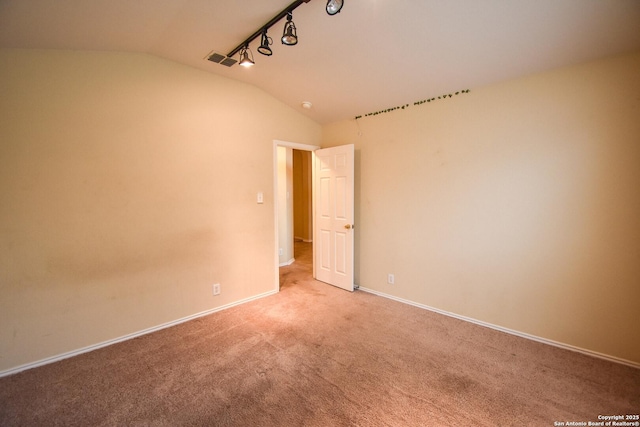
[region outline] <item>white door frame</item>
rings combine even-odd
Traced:
[[[279,264],[278,250],[279,250],[279,230],[278,181],[278,168],[277,149],[279,146],[304,151],[308,151],[312,153],[312,165],[315,165],[315,158],[313,152],[322,147],[311,145],[277,140],[273,140],[273,181],[274,185],[273,190],[274,220],[275,239],[274,240],[274,261],[273,261],[275,270],[274,281],[274,287],[276,292],[279,292],[280,287]]]

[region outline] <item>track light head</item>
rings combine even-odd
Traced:
[[[332,16],[340,12],[343,6],[344,2],[343,0],[328,0],[326,6],[326,10],[328,14]]]
[[[255,63],[253,59],[253,56],[247,44],[246,46],[242,48],[240,52],[240,58],[239,65],[243,66],[244,67],[250,67],[254,65],[255,65]]]
[[[296,45],[298,41],[297,32],[295,25],[292,20],[292,12],[303,3],[307,3],[311,0],[295,0],[255,32],[237,46],[226,55],[218,54],[214,52],[207,57],[208,60],[227,66],[231,66],[237,62],[233,57],[239,53],[240,55],[240,65],[247,67],[251,66],[255,64],[252,53],[249,49],[249,44],[259,37],[261,37],[261,43],[257,50],[260,53],[266,56],[271,56],[273,53],[270,47],[273,43],[273,40],[267,36],[267,32],[272,26],[286,17],[287,21],[284,27],[283,34],[281,40],[283,45]]]
[[[291,12],[287,12],[287,21],[284,27],[283,34],[282,39],[281,37],[282,44],[291,46],[297,44],[298,40],[297,33],[295,25],[292,20],[292,16]]]
[[[261,37],[261,44],[257,49],[258,52],[266,56],[270,56],[272,55],[272,51],[270,47],[269,47],[271,43],[272,45],[272,40],[271,38],[267,36],[267,30],[265,29]]]

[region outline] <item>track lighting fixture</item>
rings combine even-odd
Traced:
[[[297,44],[298,40],[296,27],[292,20],[292,12],[303,3],[307,3],[311,0],[295,0],[293,2],[226,55],[212,51],[205,59],[229,67],[233,66],[237,61],[232,57],[240,53],[239,64],[246,67],[251,66],[255,64],[252,53],[249,49],[249,44],[258,37],[261,37],[261,44],[257,49],[259,53],[268,56],[272,56],[272,51],[270,47],[273,43],[273,40],[267,36],[267,30],[285,17],[287,18],[283,31],[281,40],[282,44],[291,46]],[[343,6],[344,0],[327,0],[326,10],[329,15],[334,15],[340,12]]]
[[[291,46],[297,44],[298,40],[297,33],[295,25],[292,20],[292,13],[288,11],[287,16],[287,21],[284,27],[283,34],[282,39],[281,37],[282,44]]]
[[[240,54],[240,58],[239,65],[246,67],[250,67],[254,65],[255,65],[255,63],[253,59],[253,56],[247,44],[245,47],[241,49]]]
[[[271,38],[267,36],[267,30],[265,29],[261,37],[261,44],[257,49],[258,52],[266,56],[270,56],[272,55],[272,51],[269,45],[273,43]]]
[[[342,0],[328,0],[326,6],[326,10],[328,14],[332,16],[340,12],[343,6],[344,1]]]

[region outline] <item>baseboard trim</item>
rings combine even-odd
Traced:
[[[552,340],[521,332],[468,317],[449,312],[429,306],[364,287],[360,286],[358,289],[365,292],[413,306],[447,316],[506,333],[552,346],[584,354],[590,356],[625,365],[633,368],[640,369],[640,364],[632,361],[605,354]]]
[[[223,310],[269,296],[278,293],[278,289],[266,292],[218,307],[204,311],[172,321],[129,334],[113,339],[50,357],[8,369],[0,372],[0,378],[11,375],[30,369],[52,363],[105,347],[151,333],[183,323],[197,318],[206,316]]]
[[[295,262],[295,258],[290,259],[289,261],[279,264],[279,268],[280,267],[288,266]]]

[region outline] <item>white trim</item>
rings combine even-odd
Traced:
[[[289,266],[290,265],[294,262],[295,262],[295,258],[291,258],[289,261],[282,263],[279,264],[279,267]]]
[[[153,327],[136,332],[117,338],[109,340],[75,350],[22,365],[2,371],[0,371],[0,378],[11,375],[30,369],[52,363],[105,347],[151,333],[167,328],[201,317],[258,299],[266,297],[278,293],[273,290],[218,307],[191,315]]]
[[[640,369],[640,363],[597,352],[548,339],[510,329],[495,325],[475,319],[449,312],[398,297],[371,289],[360,286],[359,290],[403,303],[471,323],[503,332],[513,335],[545,344],[576,352],[613,362],[629,366],[633,368]]]
[[[316,209],[315,196],[317,189],[316,181],[317,177],[316,165],[318,161],[315,150],[311,155],[312,179],[311,185],[312,191],[312,195],[311,199],[312,205],[312,240],[317,242],[316,229],[315,225],[316,223]],[[316,246],[313,242],[312,247],[312,276],[315,280],[317,276],[317,263],[315,262],[316,256]]]
[[[273,140],[275,146],[282,146],[298,150],[305,151],[314,151],[321,148],[320,147],[320,146],[311,145],[299,143],[285,141],[277,140]]]

